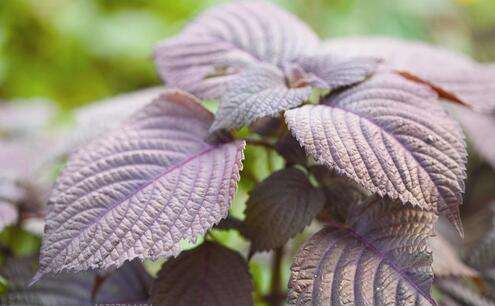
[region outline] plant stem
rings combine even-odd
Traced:
[[[282,266],[283,252],[283,247],[279,247],[274,250],[272,261],[271,282],[270,289],[270,293],[268,299],[267,299],[271,306],[281,306],[283,302],[284,298],[284,294],[281,289]]]
[[[98,274],[95,275],[93,284],[91,292],[91,300],[93,304],[96,300],[96,298],[100,288],[105,281],[109,275],[108,273],[102,275]]]
[[[273,173],[275,167],[273,161],[273,152],[274,151],[266,149],[267,157],[267,161],[268,165],[267,166],[270,173]]]

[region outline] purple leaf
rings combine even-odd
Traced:
[[[464,284],[461,280],[455,279],[444,279],[435,283],[435,287],[437,287],[442,295],[442,300],[444,296],[448,298],[458,302],[458,304],[448,303],[442,303],[441,305],[449,306],[462,305],[485,306],[495,306],[495,301],[491,301],[484,297],[479,293],[474,291]]]
[[[457,53],[438,47],[417,42],[380,37],[350,37],[330,40],[324,43],[324,49],[328,52],[350,56],[367,56],[383,58],[388,65],[395,69],[412,74],[413,78],[417,78],[431,85],[439,92],[442,97],[471,106],[478,111],[495,113],[495,107],[495,66],[479,64],[462,54]]]
[[[215,120],[210,130],[212,133],[219,130],[227,130],[236,129],[249,124],[260,118],[268,116],[273,117],[278,116],[279,112],[295,107],[301,104],[310,97],[312,91],[310,87],[294,88],[287,87],[283,73],[278,69],[270,65],[264,64],[252,66],[244,71],[236,78],[226,85],[227,89],[221,98],[221,102],[218,110],[215,115]]]
[[[184,252],[178,257],[172,259],[165,263],[154,282],[151,292],[151,301],[152,305],[169,306],[188,306],[192,305],[211,306],[249,306],[253,305],[252,294],[253,289],[247,263],[239,254],[216,243],[206,242],[204,244],[192,250]]]
[[[306,164],[306,155],[303,148],[299,144],[297,140],[289,133],[287,133],[278,140],[275,146],[277,151],[288,163],[295,164]]]
[[[393,199],[399,198],[403,203],[409,202],[420,208],[444,213],[462,234],[462,228],[459,217],[459,207],[464,189],[466,154],[462,133],[456,122],[447,116],[436,99],[436,95],[426,87],[412,82],[393,74],[383,73],[353,88],[329,97],[322,105],[308,105],[285,112],[285,117],[290,130],[307,152],[319,163],[325,165],[339,174],[349,177],[365,188],[382,196],[387,195]]]
[[[151,101],[164,91],[164,87],[153,87],[134,92],[123,94],[104,100],[94,102],[86,106],[80,108],[75,111],[75,121],[74,131],[68,137],[66,145],[68,149],[72,150],[82,145],[87,143],[111,129],[119,127],[125,119]]]
[[[40,158],[39,156],[44,154],[39,151],[37,144],[22,140],[11,140],[13,141],[0,140],[0,167],[2,171],[0,174],[0,178],[13,181],[29,180],[32,176],[38,165]],[[34,150],[38,148],[38,151]]]
[[[282,246],[291,238],[302,231],[315,217],[322,208],[325,202],[325,198],[322,191],[312,186],[305,173],[295,168],[289,168],[275,172],[254,188],[247,202],[246,215],[245,223],[247,226],[243,234],[252,241],[251,252],[262,251],[273,249]]]
[[[27,284],[35,271],[33,259],[27,258],[18,259],[8,261],[0,270],[2,275],[9,281],[8,291],[0,297],[0,304],[14,306],[28,305],[51,306],[70,306],[91,305],[95,303],[104,304],[109,303],[130,305],[147,302],[151,279],[142,266],[137,262],[127,263],[118,270],[111,272],[101,285],[92,302],[91,295],[96,273],[90,272],[71,274],[65,273],[55,276],[46,277],[43,281],[29,287]]]
[[[250,131],[251,131],[258,134],[262,136],[268,137],[270,136],[274,137],[278,136],[281,132],[282,128],[282,121],[284,120],[279,117],[278,118],[268,117],[264,117],[260,119],[255,121],[254,123],[250,125]]]
[[[339,220],[344,221],[348,213],[348,209],[353,205],[366,199],[369,195],[352,180],[344,176],[337,175],[325,166],[315,165],[312,168],[311,173],[315,176],[325,195],[326,201],[324,210],[319,215],[320,220],[326,220],[330,218],[335,218]]]
[[[8,202],[4,201],[0,198],[0,231],[1,231],[7,226],[13,224],[17,221],[18,217],[18,211],[16,206]]]
[[[441,236],[446,241],[457,250],[462,250],[465,244],[471,239],[471,235],[473,231],[473,227],[469,223],[470,218],[463,218],[463,228],[465,231],[465,235],[462,239],[444,216],[440,216],[435,226],[436,234],[437,236]]]
[[[481,236],[479,240],[472,244],[466,257],[466,261],[470,266],[474,267],[483,272],[491,270],[495,270],[495,211],[492,209],[489,216],[491,220],[488,231]],[[478,222],[483,222],[480,217]]]
[[[430,241],[430,245],[432,250],[433,256],[433,261],[432,265],[435,277],[449,277],[453,276],[458,277],[475,277],[479,274],[473,269],[464,264],[459,257],[457,252],[451,244],[445,239],[441,236],[435,236]]]
[[[319,45],[319,41],[315,34],[303,23],[296,17],[280,9],[275,5],[262,1],[240,1],[213,8],[202,14],[184,30],[181,34],[158,45],[155,50],[155,60],[157,64],[159,73],[169,87],[177,87],[192,93],[203,99],[216,98],[222,94],[224,83],[232,79],[235,74],[243,70],[246,66],[254,63],[263,62],[278,66],[296,59],[302,55],[311,53]]]
[[[495,169],[495,137],[494,133],[495,129],[495,115],[491,114],[479,114],[465,108],[458,107],[454,109],[454,114],[460,122],[466,133],[469,139],[478,153]]]
[[[42,171],[43,166],[47,160],[46,157],[47,146],[52,144],[50,141],[46,142],[41,138],[14,139],[10,141],[0,141],[0,200],[16,206],[24,212],[37,213],[41,212],[41,205],[46,200],[44,194],[48,192],[51,187],[52,180],[46,178],[46,171]]]
[[[26,139],[22,138],[15,138],[10,141],[0,141],[0,230],[6,226],[14,223],[21,219],[20,225],[25,225],[26,218],[31,218],[42,215],[43,208],[47,194],[51,188],[52,184],[52,179],[48,177],[47,173],[49,169],[48,164],[45,159],[47,147],[52,142],[47,142],[41,137],[32,138],[28,136]]]
[[[15,179],[0,176],[0,200],[12,203],[16,203],[22,201],[26,196],[26,190],[17,183]]]
[[[289,283],[289,305],[436,305],[430,295],[430,289],[433,278],[431,267],[432,257],[427,245],[427,240],[433,233],[433,225],[436,219],[435,214],[406,205],[378,200],[373,200],[363,204],[354,206],[351,210],[352,214],[348,220],[349,228],[336,224],[325,228],[307,240],[299,250],[291,269],[291,275]]]
[[[107,303],[120,304],[118,303],[130,304],[135,303],[139,305],[147,302],[149,298],[149,293],[152,283],[152,279],[143,266],[140,261],[134,260],[134,261],[125,263],[123,266],[114,271],[111,271],[104,275],[105,279],[98,289],[95,297],[96,303]],[[92,290],[94,287],[94,277],[93,275],[92,287]]]
[[[20,189],[26,189],[28,186],[43,192],[48,191],[51,187],[53,179],[51,177],[55,158],[54,149],[60,145],[60,137],[42,131],[38,131],[24,137],[17,137],[7,140],[0,140],[0,197],[2,192],[2,187],[1,185],[5,183],[22,185]]]
[[[306,56],[301,58],[297,61],[307,75],[307,84],[314,87],[333,90],[342,87],[351,85],[363,81],[373,73],[376,69],[380,60],[372,57],[349,57],[336,56],[330,53],[331,54],[322,54],[311,56]]]
[[[75,271],[116,267],[133,258],[157,258],[177,255],[180,251],[179,243],[183,240],[193,241],[226,216],[237,185],[242,164],[244,142],[238,141],[213,146],[205,142],[209,127],[213,119],[212,114],[202,107],[195,98],[180,91],[171,90],[166,92],[132,116],[121,128],[79,150],[72,156],[57,182],[49,201],[44,238],[41,251],[40,268],[35,280],[45,273],[66,270]]]
[[[55,116],[57,110],[55,104],[45,100],[39,100],[34,99],[30,100],[14,100],[6,103],[0,102],[0,132],[7,135],[17,137],[29,136],[38,133],[42,129],[46,127]]]

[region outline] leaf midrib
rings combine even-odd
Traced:
[[[173,166],[166,169],[161,173],[149,180],[149,182],[145,183],[137,188],[137,189],[121,200],[117,201],[83,228],[76,236],[68,240],[65,244],[61,249],[62,250],[66,249],[68,245],[78,238],[89,228],[100,221],[104,217],[111,211],[115,208],[131,198],[141,191],[157,181],[164,176],[173,171],[185,165],[191,161],[204,155],[219,147],[218,146],[208,145],[205,149],[197,152],[184,160]],[[52,258],[49,265],[47,267],[57,258],[63,253],[59,252],[56,256]]]
[[[422,296],[433,305],[437,305],[435,301],[422,290],[416,284],[408,275],[404,273],[404,269],[400,267],[384,253],[378,249],[370,242],[353,229],[345,226],[341,224],[332,222],[330,226],[347,232],[354,238],[364,245],[365,248],[371,251],[384,261],[415,289]],[[318,273],[318,270],[321,269],[322,259],[326,256],[322,256],[317,267],[316,273]],[[328,246],[325,251],[324,254],[328,252],[336,243],[335,243]],[[313,283],[313,288],[312,292],[315,292],[315,283]]]

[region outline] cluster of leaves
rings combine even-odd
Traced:
[[[36,224],[42,223],[43,211],[42,203],[45,201],[51,185],[51,180],[46,174],[46,161],[57,154],[46,146],[54,143],[56,136],[50,133],[41,132],[55,116],[55,108],[50,102],[39,100],[27,101],[13,101],[2,105],[0,113],[0,167],[2,171],[0,175],[0,209],[2,213],[0,217],[0,231],[13,224],[20,226],[26,225],[33,232],[40,232],[39,228]]]
[[[494,167],[494,149],[479,131],[493,131],[495,107],[494,67],[481,65],[464,57],[426,45],[378,38],[353,38],[321,42],[312,31],[297,18],[266,2],[250,1],[223,5],[204,12],[179,35],[158,45],[154,51],[159,74],[171,90],[153,89],[124,98],[138,102],[126,106],[120,97],[102,107],[81,112],[82,134],[70,146],[82,145],[69,154],[68,161],[52,189],[48,202],[38,271],[29,289],[16,282],[2,300],[7,304],[26,303],[34,298],[42,300],[43,292],[54,292],[45,305],[97,302],[137,303],[148,299],[155,305],[253,305],[252,286],[247,262],[255,252],[275,249],[278,255],[288,241],[314,221],[323,227],[302,245],[292,264],[287,299],[293,305],[351,304],[356,305],[435,305],[430,288],[437,287],[441,304],[489,304],[495,278],[495,243],[492,223],[487,222],[483,229],[467,227],[466,236],[479,233],[463,262],[450,244],[459,243],[447,229],[445,217],[462,237],[464,233],[459,212],[465,189],[467,154],[462,130],[440,102],[449,101],[472,138],[474,145],[490,167]],[[244,221],[228,215],[239,180],[249,180],[248,173],[242,172],[245,144],[276,152],[285,159],[285,165],[254,186],[249,195]],[[208,232],[213,228],[237,230],[252,243],[248,258],[216,241]],[[164,265],[148,291],[149,280],[135,259],[171,258]],[[112,131],[103,133],[123,118],[107,119],[116,108],[139,109]],[[194,249],[181,253],[181,243],[206,235],[205,241]],[[201,104],[200,99],[220,100],[214,115]],[[58,292],[57,279],[76,288],[68,292]],[[87,270],[104,270],[106,274],[62,274]],[[6,276],[26,276],[26,272],[6,272]],[[269,297],[274,305],[281,303],[279,295]],[[468,182],[467,193],[475,193]]]

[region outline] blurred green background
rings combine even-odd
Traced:
[[[151,56],[152,46],[158,41],[179,31],[183,24],[200,11],[221,1],[208,0],[0,0],[0,95],[1,99],[44,97],[57,102],[66,110],[105,97],[160,83],[155,71]],[[315,29],[322,38],[346,35],[378,34],[429,41],[471,54],[478,59],[486,61],[495,59],[495,0],[281,0],[276,2],[298,15]]]

